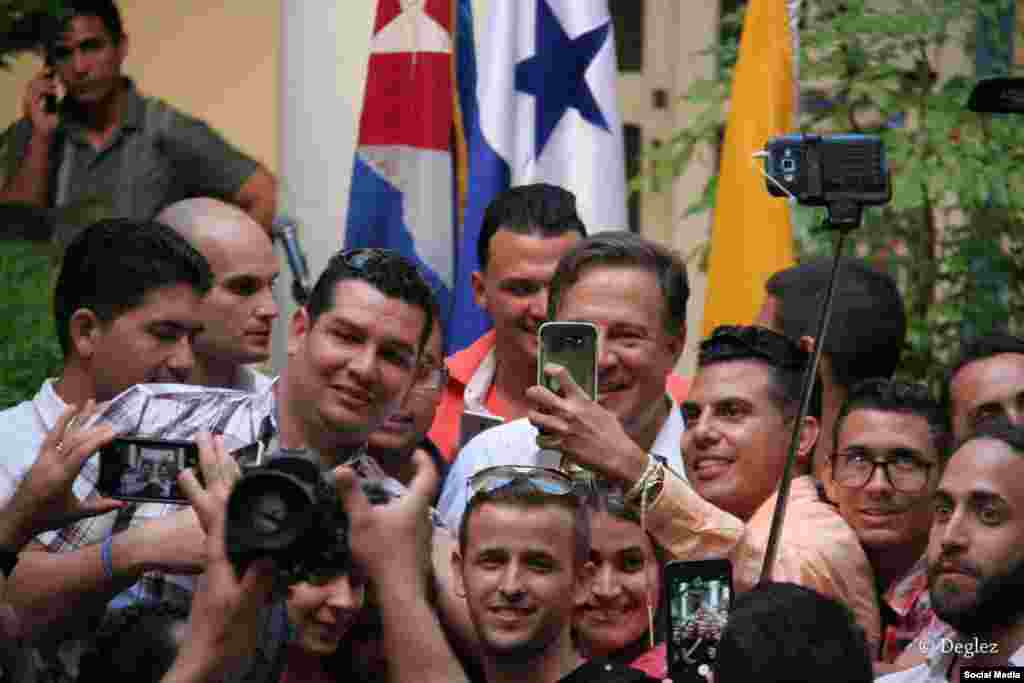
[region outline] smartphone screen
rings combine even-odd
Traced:
[[[726,623],[733,590],[731,564],[728,560],[706,560],[702,561],[677,561],[668,563],[665,568],[665,576],[668,623],[667,645],[669,674],[674,683],[708,683],[711,679],[719,642]]]
[[[558,379],[545,374],[543,368],[548,363],[554,363],[566,367],[573,379],[592,399],[596,399],[597,391],[597,382],[598,332],[595,325],[585,322],[548,322],[542,324],[539,330],[538,383],[555,393],[562,394]]]
[[[177,481],[178,473],[189,467],[195,468],[198,477],[198,446],[193,442],[130,437],[115,438],[108,446],[100,450],[100,471],[98,488],[101,493],[112,498],[130,501],[189,504]]]

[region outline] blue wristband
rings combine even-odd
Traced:
[[[109,579],[114,579],[114,573],[112,559],[112,545],[113,537],[109,535],[102,543],[100,551],[102,564],[105,576]]]

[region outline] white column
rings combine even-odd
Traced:
[[[327,261],[342,245],[356,139],[365,86],[370,39],[377,3],[369,0],[281,0],[281,59],[279,99],[279,211],[295,217],[300,224],[299,233],[314,281],[323,269]],[[284,267],[278,289],[279,300],[282,304],[282,317],[275,333],[273,365],[278,371],[284,363],[288,322],[294,310],[290,273]]]

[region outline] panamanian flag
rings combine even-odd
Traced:
[[[487,30],[477,38],[476,63],[463,52],[471,41],[459,39],[459,87],[468,143],[468,181],[466,209],[462,226],[449,345],[450,351],[466,347],[482,334],[492,323],[476,305],[471,290],[471,273],[479,268],[475,249],[485,208],[498,193],[513,185],[543,182],[559,185],[575,193],[579,213],[589,232],[628,228],[623,139],[616,97],[617,68],[613,32],[606,0],[491,0]]]
[[[452,129],[455,98],[453,82],[453,0],[379,0],[371,45],[366,90],[360,122],[344,247],[374,247],[394,249],[415,261],[436,291],[443,315],[447,320],[455,276],[456,232],[453,194]]]

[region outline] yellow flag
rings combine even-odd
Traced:
[[[785,0],[750,0],[746,12],[733,84],[727,128],[723,145],[712,232],[707,293],[703,318],[705,337],[719,324],[751,324],[764,298],[764,283],[773,273],[793,264],[793,238],[787,200],[770,196],[766,190],[764,177],[758,170],[764,163],[751,155],[763,148],[770,137],[795,132],[794,107],[796,92],[794,41]]]

